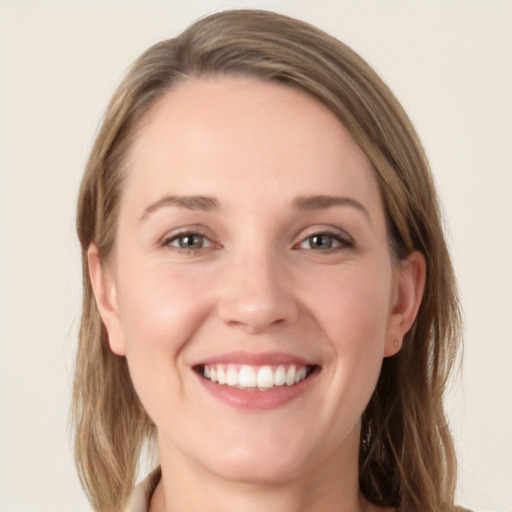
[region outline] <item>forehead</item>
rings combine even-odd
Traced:
[[[307,194],[324,194],[336,192],[371,196],[379,202],[380,196],[372,167],[365,155],[336,116],[319,101],[301,90],[273,82],[264,82],[253,79],[228,77],[192,78],[179,84],[152,107],[139,127],[129,156],[127,199],[149,201],[165,193],[216,195],[230,190],[232,196],[241,197],[256,190],[270,194],[278,192],[283,200],[293,201],[294,196]]]

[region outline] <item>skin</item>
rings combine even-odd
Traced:
[[[89,251],[91,279],[113,352],[127,358],[133,382],[143,404],[157,427],[163,478],[152,499],[151,510],[249,512],[270,509],[276,512],[347,511],[355,512],[378,509],[366,501],[359,492],[357,467],[361,415],[376,385],[383,358],[396,354],[417,313],[423,289],[425,265],[422,255],[414,253],[398,267],[390,254],[382,202],[372,166],[344,127],[326,107],[302,92],[282,85],[247,79],[219,77],[207,79],[193,78],[177,86],[152,108],[139,130],[130,153],[127,179],[121,200],[115,249],[111,259],[103,265],[93,244]],[[252,354],[280,351],[312,362],[319,368],[299,397],[269,411],[233,407],[207,392],[193,365],[212,357],[240,350]],[[169,197],[207,196],[215,201],[215,208],[165,199]],[[304,204],[304,196],[345,197],[339,205],[325,200]],[[177,235],[196,233],[194,249],[180,249],[180,242],[192,241]]]

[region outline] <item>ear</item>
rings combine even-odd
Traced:
[[[118,308],[116,286],[114,276],[108,271],[104,267],[101,261],[98,248],[95,244],[90,244],[87,254],[88,260],[89,275],[96,302],[101,317],[107,331],[109,344],[112,352],[118,355],[125,355],[125,349],[121,321]]]
[[[396,272],[396,285],[393,306],[389,320],[388,329],[384,353],[384,357],[395,355],[401,348],[403,338],[411,327],[415,319],[420,306],[424,290],[426,275],[426,264],[424,256],[420,252],[415,251],[404,260],[400,262],[400,267]]]

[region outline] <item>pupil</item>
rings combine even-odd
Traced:
[[[332,238],[326,235],[316,235],[311,238],[311,244],[313,248],[326,249],[328,249],[332,247]]]
[[[200,236],[194,235],[185,235],[180,238],[180,247],[188,249],[191,248],[200,248],[202,245],[202,240]]]

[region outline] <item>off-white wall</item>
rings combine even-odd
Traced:
[[[464,371],[460,383],[454,386],[448,401],[460,459],[459,502],[480,511],[512,511],[512,379],[509,368],[512,361],[512,170],[512,2],[503,0],[399,1],[365,0],[169,1],[48,1],[0,0],[0,497],[0,510],[12,512],[77,512],[89,510],[75,476],[66,429],[72,366],[80,304],[80,273],[78,245],[74,236],[74,211],[77,189],[86,156],[108,99],[130,62],[151,43],[175,34],[199,16],[227,7],[247,6],[273,9],[311,21],[349,43],[379,70],[409,111],[426,145],[443,200],[466,314],[466,347]]]

